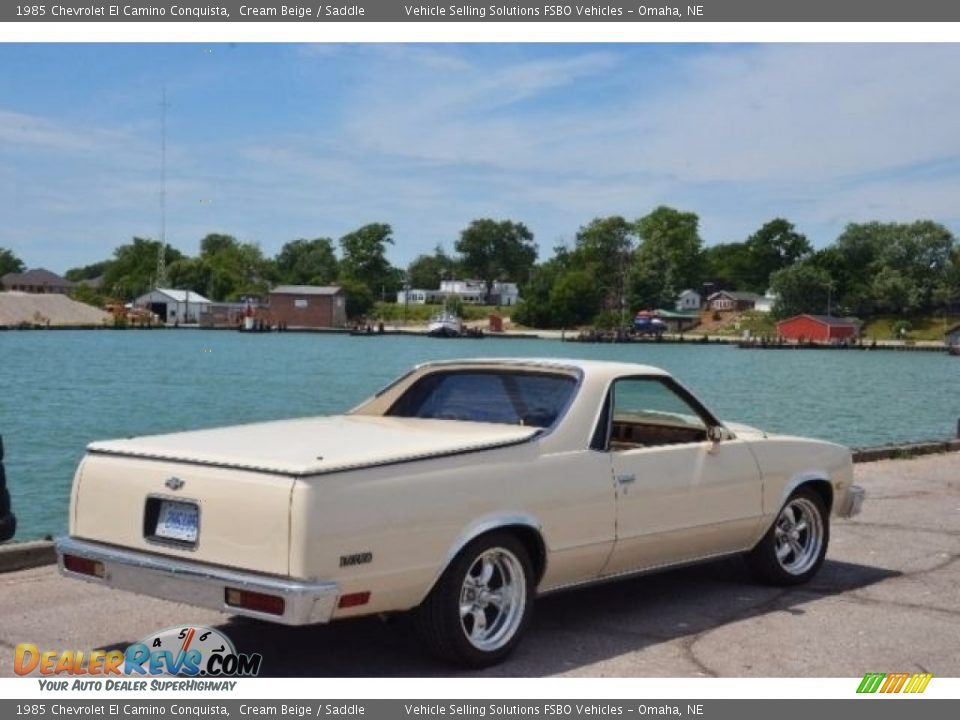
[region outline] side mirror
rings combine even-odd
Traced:
[[[707,436],[710,441],[714,443],[718,443],[728,437],[724,428],[719,425],[709,426],[707,432]]]

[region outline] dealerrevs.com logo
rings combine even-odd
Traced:
[[[933,676],[929,673],[866,673],[856,692],[870,694],[876,693],[891,694],[899,693],[916,694],[923,693]]]
[[[238,653],[230,639],[221,631],[203,626],[180,626],[165,629],[128,646],[125,650],[42,650],[34,643],[19,643],[15,649],[14,669],[17,675],[63,676],[152,677],[160,676],[199,677],[252,677],[259,674],[263,655]]]

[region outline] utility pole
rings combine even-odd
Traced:
[[[155,276],[155,287],[164,287],[168,284],[167,277],[165,256],[166,240],[165,234],[166,224],[166,113],[169,106],[166,97],[165,85],[162,90],[161,113],[161,156],[160,197],[160,246],[158,252]]]

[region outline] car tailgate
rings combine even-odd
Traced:
[[[119,456],[89,454],[81,464],[75,478],[71,508],[70,534],[78,538],[229,567],[280,575],[289,574],[289,550],[290,499],[294,478],[283,475]],[[196,519],[197,528],[195,539],[181,529],[173,533],[169,512],[170,508],[186,509],[191,522]]]

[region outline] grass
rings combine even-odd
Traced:
[[[896,323],[903,321],[910,323],[910,329],[904,339],[916,341],[943,341],[945,330],[960,323],[960,316],[923,316],[909,317],[893,315],[891,316],[876,316],[865,322],[861,332],[862,337],[880,340],[901,339],[896,337],[893,328]]]
[[[715,330],[710,334],[741,337],[745,331],[749,331],[752,338],[767,336],[775,337],[777,333],[776,320],[768,313],[753,311],[741,312],[736,320]],[[691,333],[697,333],[695,328]]]

